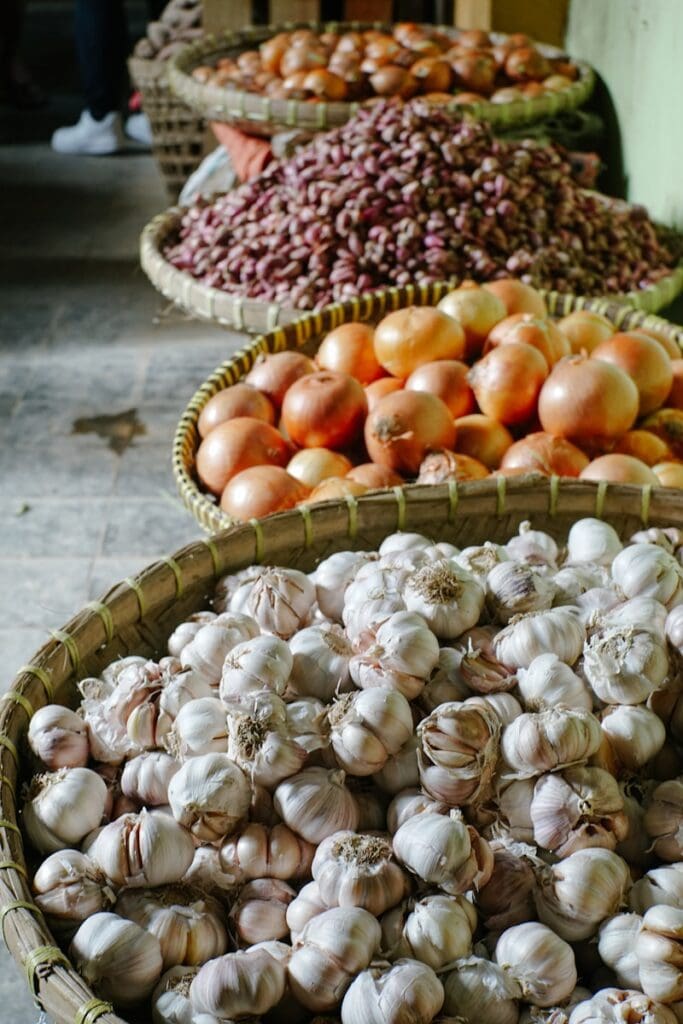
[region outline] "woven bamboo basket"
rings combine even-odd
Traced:
[[[307,312],[275,303],[246,298],[208,286],[196,280],[190,273],[179,270],[165,259],[162,251],[178,234],[181,220],[185,211],[179,207],[171,207],[148,223],[143,230],[140,241],[140,260],[142,268],[156,289],[167,299],[194,318],[241,331],[259,333],[292,323]],[[672,302],[683,289],[683,260],[667,276],[648,288],[621,294],[604,296],[606,300],[615,300],[652,314]],[[675,238],[675,244],[680,250],[681,238]],[[450,286],[454,287],[459,283],[454,280]],[[620,200],[605,200],[620,204]]]
[[[361,31],[371,29],[390,31],[392,26],[381,23],[363,22],[328,23],[298,22],[289,24],[246,28],[241,31],[206,37],[183,50],[170,62],[169,79],[172,90],[186,104],[206,119],[231,123],[254,134],[269,135],[278,130],[296,128],[310,133],[341,126],[356,112],[360,104],[338,102],[320,103],[292,100],[278,100],[235,89],[229,90],[211,83],[202,84],[192,77],[192,70],[200,65],[211,64],[223,56],[234,56],[244,50],[253,48],[279,32],[308,27],[315,31]],[[579,78],[564,90],[543,96],[506,103],[484,102],[460,106],[460,110],[496,125],[530,124],[561,111],[578,107],[588,99],[594,87],[596,77],[589,65],[577,61]],[[560,57],[563,51],[543,44],[536,44],[541,52],[548,57]],[[435,26],[456,40],[459,31],[450,26]],[[494,42],[504,42],[506,35],[491,33]]]
[[[167,75],[168,61],[149,60],[131,57],[128,62],[130,76],[135,86],[141,93],[143,110],[147,115],[151,126],[153,151],[172,201],[176,200],[187,179],[199,165],[203,157],[206,131],[204,120],[197,114],[174,96],[169,87]]]
[[[293,323],[271,331],[255,339],[218,367],[200,387],[192,398],[178,424],[173,444],[172,463],[177,487],[184,504],[203,528],[211,533],[231,526],[232,520],[215,502],[212,496],[199,489],[195,474],[195,459],[200,440],[197,427],[200,414],[211,397],[224,388],[233,384],[248,373],[259,354],[299,348],[309,354],[314,354],[326,333],[340,324],[354,320],[375,322],[390,311],[410,305],[434,305],[451,287],[446,282],[418,287],[412,286],[365,294],[358,299],[325,307],[318,313],[305,316]],[[550,313],[558,318],[578,309],[588,309],[605,315],[621,330],[649,327],[667,334],[683,349],[683,330],[667,321],[613,302],[563,295],[556,292],[544,292]]]
[[[208,605],[217,577],[257,562],[286,565],[308,570],[332,552],[348,548],[369,549],[398,529],[414,530],[463,546],[491,540],[505,543],[524,519],[562,539],[576,518],[595,515],[609,521],[625,537],[645,524],[683,527],[683,494],[665,490],[538,478],[510,480],[502,478],[453,487],[410,487],[278,514],[262,521],[234,527],[209,541],[193,543],[110,590],[103,600],[86,607],[48,641],[21,670],[0,705],[0,922],[4,939],[24,973],[37,1002],[57,1024],[127,1024],[110,1005],[96,998],[59,949],[32,899],[25,851],[19,824],[20,788],[26,774],[26,732],[34,711],[51,702],[72,703],[76,680],[99,673],[112,660],[131,653],[160,657],[171,632],[186,616]],[[129,1024],[143,1019],[129,1016]]]

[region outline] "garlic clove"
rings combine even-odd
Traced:
[[[651,848],[657,856],[666,861],[675,862],[683,860],[683,830],[680,826],[683,822],[683,778],[669,779],[660,784],[652,791],[645,811],[644,822],[646,831],[651,840]]]
[[[158,889],[125,889],[120,892],[114,911],[121,917],[133,921],[159,940],[165,969],[174,966],[197,966],[226,952],[228,945],[228,935],[223,922],[223,913],[220,904],[185,885],[171,885]]]
[[[656,905],[669,905],[683,910],[683,864],[675,863],[653,868],[635,882],[629,895],[629,908],[636,913],[643,915],[647,910]]]
[[[574,1006],[568,1024],[617,1024],[624,1021],[640,1024],[676,1024],[677,1018],[671,1010],[638,991],[630,989],[603,988],[591,998]]]
[[[444,800],[453,807],[482,802],[489,790],[498,758],[501,727],[500,718],[483,699],[472,698],[463,702],[451,702],[441,705],[419,723],[417,733],[420,743],[417,754],[420,780],[425,791],[437,800]]]
[[[138,814],[125,814],[102,828],[87,845],[86,853],[114,885],[121,886],[151,887],[180,881],[192,862],[194,854],[194,845],[191,835],[168,814],[160,810],[150,811],[144,809]]]
[[[640,931],[643,919],[640,915],[632,913],[622,913],[608,919],[600,926],[598,938],[598,949],[604,964],[613,970],[618,983],[623,988],[640,988],[639,961],[635,947],[636,938]]]
[[[638,959],[640,986],[646,995],[665,1004],[677,1003],[683,1000],[683,910],[669,906],[655,906],[648,910],[642,920],[642,924],[635,941],[635,955]]]

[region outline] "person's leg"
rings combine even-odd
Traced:
[[[125,79],[125,63],[127,51],[127,28],[123,0],[76,0],[76,44],[87,109],[96,120],[100,120],[110,112],[119,111],[122,104]]]

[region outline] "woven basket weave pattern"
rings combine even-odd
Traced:
[[[312,103],[305,101],[272,99],[239,90],[229,90],[211,83],[201,83],[192,78],[192,70],[201,65],[212,64],[221,57],[254,47],[281,31],[306,28],[316,31],[361,31],[369,29],[391,32],[391,26],[383,23],[359,22],[333,23],[298,22],[289,24],[255,27],[218,36],[208,36],[183,50],[170,62],[169,79],[172,90],[189,106],[207,119],[232,123],[266,135],[282,128],[300,128],[307,131],[319,131],[343,125],[359,107],[357,103]],[[580,106],[588,99],[594,87],[595,77],[591,68],[583,62],[576,62],[579,69],[579,79],[564,90],[539,97],[498,104],[487,101],[458,108],[496,125],[530,124],[559,112]],[[559,56],[562,51],[538,43],[540,51],[549,56]],[[440,30],[457,38],[457,31],[451,26],[435,26]],[[501,41],[507,37],[493,33],[493,41]]]
[[[172,465],[177,486],[184,504],[203,528],[212,533],[231,525],[230,517],[218,507],[210,497],[200,490],[194,475],[195,457],[200,440],[197,425],[202,409],[213,395],[236,382],[250,370],[259,354],[287,349],[305,349],[310,353],[315,352],[324,335],[338,325],[352,320],[375,321],[388,312],[409,305],[433,305],[451,289],[448,282],[422,286],[409,286],[371,293],[353,300],[329,306],[317,313],[304,316],[293,323],[279,328],[257,338],[218,367],[199,388],[189,403],[178,425],[173,445]],[[613,302],[551,293],[544,293],[551,314],[560,317],[579,309],[589,309],[607,316],[620,330],[647,327],[667,333],[683,350],[683,330],[661,319]]]
[[[204,154],[205,126],[203,119],[174,96],[170,89],[167,76],[168,62],[130,58],[129,63],[130,77],[141,94],[143,109],[150,121],[153,152],[164,178],[169,196],[175,202],[187,179],[199,165]]]
[[[24,971],[38,1001],[57,1024],[124,1024],[108,1004],[96,999],[60,952],[32,900],[17,811],[19,786],[27,771],[26,734],[32,713],[49,702],[71,703],[76,679],[99,673],[114,658],[130,653],[159,657],[164,652],[166,640],[177,624],[193,612],[206,607],[217,577],[261,561],[309,569],[335,550],[372,548],[396,529],[414,530],[464,546],[489,540],[505,542],[524,519],[562,539],[576,518],[593,514],[612,523],[623,537],[646,524],[683,527],[683,495],[667,490],[549,479],[507,480],[503,477],[460,486],[408,487],[340,502],[329,502],[236,527],[212,539],[187,546],[168,559],[152,564],[134,579],[118,584],[100,601],[85,608],[36,653],[30,664],[22,669],[0,704],[0,922],[5,940]]]

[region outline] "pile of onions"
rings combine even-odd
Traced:
[[[289,508],[297,504],[347,497],[416,480],[422,483],[479,479],[491,473],[514,475],[533,473],[676,488],[683,484],[683,363],[670,337],[651,331],[618,331],[604,316],[581,309],[556,322],[550,319],[542,294],[523,282],[505,278],[482,286],[469,281],[447,294],[436,307],[410,307],[390,312],[375,325],[365,322],[344,323],[324,336],[314,359],[296,351],[260,356],[244,380],[214,395],[202,410],[198,425],[202,440],[195,458],[199,482],[232,518],[245,519]]]

